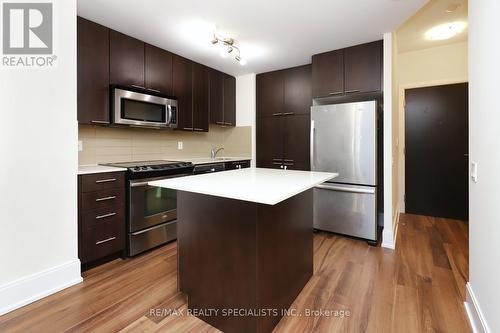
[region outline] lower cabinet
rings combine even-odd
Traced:
[[[235,161],[227,162],[225,164],[225,170],[232,170],[236,169],[249,168],[250,166],[250,160],[243,160],[239,161]]]
[[[78,203],[79,257],[84,268],[102,260],[108,258],[113,258],[122,254],[125,248],[125,177],[124,172],[114,172],[110,173],[103,173],[84,175],[78,176]]]

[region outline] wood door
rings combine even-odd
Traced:
[[[344,54],[342,49],[315,55],[312,58],[312,93],[314,98],[321,97],[341,95],[344,93]]]
[[[185,58],[173,54],[173,95],[177,98],[178,122],[177,129],[186,130],[193,130],[192,105],[192,62]]]
[[[224,77],[224,73],[211,68],[210,73],[210,96],[209,100],[210,120],[211,123],[219,125],[224,125],[224,108],[223,101]]]
[[[110,44],[109,48],[110,52],[110,83],[114,84],[129,85],[135,85],[143,88],[145,84],[144,77],[144,42],[113,30],[110,30]]]
[[[468,83],[463,83],[406,90],[405,99],[406,103],[405,118],[406,153],[405,158],[405,192],[406,196],[405,205],[407,213],[440,217],[468,220]]]
[[[209,74],[208,67],[194,62],[192,66],[193,88],[193,127],[194,131],[204,131],[208,132],[209,112]]]
[[[224,126],[236,126],[236,78],[227,74],[224,74],[223,104],[224,120]]]
[[[276,115],[284,113],[284,84],[283,71],[275,71],[273,72],[265,73],[257,75],[256,82],[257,80],[257,116],[260,117]]]
[[[309,114],[312,103],[311,69],[311,65],[302,66],[296,67],[285,70],[284,77],[284,114]]]
[[[257,132],[256,153],[257,167],[270,168],[280,168],[283,162],[283,135],[284,125],[283,116],[272,116],[270,117],[262,117],[257,119],[258,123]]]
[[[155,90],[164,94],[171,95],[172,93],[172,54],[169,52],[149,44],[145,44],[145,88]]]
[[[382,73],[382,51],[383,53],[382,40],[369,43],[363,44],[347,48],[344,51],[345,81],[345,93],[347,94],[351,93],[368,92],[381,91]]]
[[[78,16],[77,24],[77,108],[78,123],[82,124],[109,124],[110,120],[109,103],[109,29],[100,25],[82,18]]]
[[[300,115],[287,115],[283,117],[284,123],[284,165],[286,165],[288,169],[305,170],[310,170],[310,115],[306,114]]]

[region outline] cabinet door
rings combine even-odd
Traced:
[[[192,62],[185,58],[173,54],[173,94],[177,99],[178,121],[177,129],[186,130],[193,130],[192,107]]]
[[[309,170],[310,152],[310,115],[305,114],[301,115],[292,115],[281,117],[284,121],[284,151],[283,164],[288,166],[287,168],[292,169]]]
[[[151,45],[145,43],[145,88],[153,90],[169,95],[172,95],[172,54],[169,52]]]
[[[285,115],[290,114],[309,114],[312,103],[311,70],[311,66],[309,65],[291,68],[284,71],[284,77],[285,75],[284,84],[284,105],[285,103],[284,111]]]
[[[209,105],[209,72],[207,67],[197,63],[193,63],[192,67],[193,87],[193,125],[194,131],[208,131]]]
[[[382,64],[382,41],[377,41],[375,42],[359,45],[345,49],[344,53],[345,71],[345,93],[372,92],[381,90]]]
[[[210,96],[209,100],[210,118],[210,122],[214,124],[220,125],[224,125],[224,105],[223,100],[224,92],[223,94],[224,84],[224,73],[213,69],[210,69]]]
[[[110,33],[110,44],[109,48],[110,52],[110,83],[114,84],[129,85],[144,87],[144,42],[118,32],[111,30]]]
[[[109,124],[110,119],[109,106],[109,29],[100,25],[82,18],[78,16],[77,25],[77,97],[77,110],[78,122],[82,124]]]
[[[283,162],[283,132],[284,116],[272,116],[270,117],[262,117],[258,119],[257,138],[257,149],[256,154],[258,167],[269,168],[280,168]]]
[[[344,56],[343,49],[329,52],[312,56],[312,92],[314,98],[321,97],[340,95],[344,94]]]
[[[225,74],[224,75],[223,99],[224,121],[224,126],[236,126],[236,81],[235,77]]]
[[[259,74],[256,79],[257,83],[257,116],[259,117],[270,116],[284,113],[284,92],[283,71],[276,71],[267,73]]]

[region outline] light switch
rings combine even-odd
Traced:
[[[183,148],[183,142],[182,141],[178,141],[177,145],[177,149],[180,150],[184,149]]]
[[[476,162],[471,162],[471,167],[470,172],[471,178],[473,182],[477,183],[478,179],[478,163]]]
[[[83,142],[82,140],[78,140],[78,150],[79,152],[83,151]]]

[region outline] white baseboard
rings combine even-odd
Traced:
[[[474,333],[487,333],[491,332],[487,324],[476,297],[469,282],[466,285],[466,302],[464,302],[465,309],[471,326]]]
[[[399,209],[397,209],[396,212],[393,222],[393,226],[392,230],[384,228],[382,235],[382,242],[381,246],[390,249],[395,250],[396,244],[397,235],[399,219],[400,216]]]
[[[71,286],[79,283],[83,281],[81,274],[80,260],[76,259],[65,263],[42,271],[19,279],[0,286],[0,315],[4,314]]]

